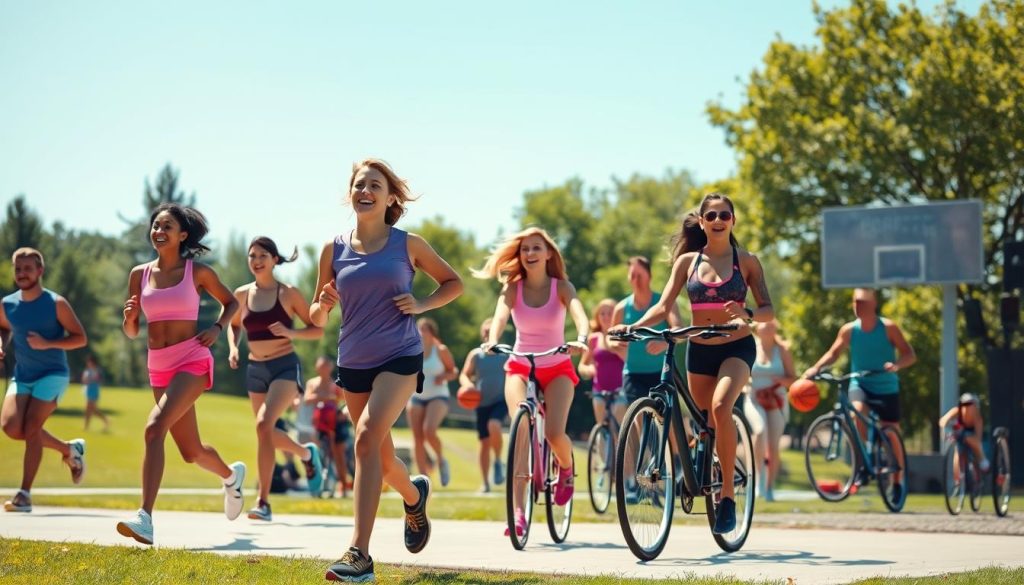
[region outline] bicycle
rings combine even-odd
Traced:
[[[992,475],[992,493],[996,514],[1000,517],[1005,517],[1008,513],[1012,487],[1011,480],[1011,461],[1009,443],[1009,430],[1004,427],[996,427],[993,431],[993,458],[991,471]]]
[[[899,473],[908,474],[902,436],[897,428],[883,428],[875,411],[865,416],[853,407],[848,394],[851,380],[875,374],[880,372],[867,370],[837,377],[827,372],[818,374],[810,379],[825,382],[838,388],[838,395],[833,411],[820,416],[812,422],[805,436],[805,465],[812,487],[824,501],[841,502],[867,481],[877,479],[881,498],[890,512],[899,513],[905,504],[907,490],[903,489],[897,495],[895,479]],[[895,454],[894,441],[898,442],[905,461],[899,462]],[[866,427],[866,437],[862,438],[855,425],[855,419]]]
[[[970,506],[974,512],[980,511],[982,492],[982,472],[972,450],[965,440],[970,434],[961,424],[955,423],[951,432],[947,434],[947,439],[943,449],[944,469],[943,476],[944,498],[947,509],[951,515],[958,515],[962,511],[965,498],[969,495]]]
[[[517,550],[523,550],[528,540],[532,521],[533,507],[543,491],[549,533],[554,541],[559,544],[565,541],[570,527],[573,503],[572,497],[564,506],[558,506],[554,499],[554,488],[558,480],[559,466],[545,437],[544,431],[545,415],[543,399],[537,390],[539,386],[535,373],[535,358],[568,353],[570,347],[566,344],[541,352],[531,353],[514,351],[512,347],[500,343],[492,347],[489,351],[527,358],[530,365],[530,373],[527,384],[525,401],[520,402],[511,423],[507,456],[506,505],[508,531],[513,547]],[[521,510],[525,521],[522,534],[518,533],[516,522],[517,506],[522,506]],[[573,462],[573,475],[576,470]]]
[[[588,441],[588,462],[587,466],[588,486],[591,504],[597,514],[605,514],[610,503],[613,479],[614,455],[614,446],[620,431],[620,426],[612,411],[612,406],[620,391],[606,392],[596,391],[592,393],[592,397],[604,402],[605,408],[605,415],[603,421],[598,421],[592,429]]]
[[[319,449],[321,464],[321,488],[319,493],[313,496],[319,498],[333,498],[338,491],[340,480],[339,473],[335,461],[333,449],[334,445],[334,435],[337,419],[323,423],[331,428],[333,432],[327,432],[322,426],[315,426],[316,438]],[[350,435],[345,444],[346,466],[347,476],[350,482],[355,475],[354,441]],[[335,416],[342,417],[341,411],[337,410]],[[319,402],[316,407],[321,408],[324,402]],[[343,494],[347,486],[341,486]]]
[[[726,337],[738,327],[732,324],[699,326],[662,330],[640,328],[610,336],[615,340],[628,342],[662,340],[668,344],[659,384],[650,390],[649,395],[632,402],[625,415],[617,445],[615,466],[617,507],[620,526],[630,551],[640,559],[647,561],[657,558],[664,548],[671,528],[675,496],[679,495],[682,511],[691,513],[695,497],[704,496],[709,526],[713,528],[722,485],[721,466],[714,451],[715,431],[709,427],[708,412],[698,408],[687,387],[683,384],[675,363],[674,352],[678,342],[691,337]],[[755,469],[750,427],[740,409],[733,407],[733,420],[737,434],[737,453],[734,473],[735,499],[737,510],[737,528],[726,534],[712,534],[718,546],[727,552],[735,552],[743,546],[751,526],[754,508]],[[676,399],[680,395],[692,418],[690,425],[693,438],[689,440]],[[681,469],[677,476],[677,461]]]

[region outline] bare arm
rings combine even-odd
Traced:
[[[66,299],[62,297],[56,297],[56,314],[57,320],[67,333],[63,338],[50,340],[44,338],[35,332],[28,332],[28,343],[32,348],[41,350],[48,349],[73,350],[83,347],[87,344],[87,337],[79,319]]]
[[[848,347],[851,338],[852,324],[846,323],[840,330],[833,344],[827,352],[810,368],[803,374],[803,378],[809,378],[819,373],[821,369],[834,363],[838,358]]]
[[[594,377],[596,372],[596,368],[593,359],[594,347],[598,342],[596,338],[599,334],[596,333],[591,335],[590,339],[588,340],[587,349],[583,354],[577,368],[580,377],[586,379],[590,379]]]
[[[276,335],[282,335],[292,339],[316,340],[323,336],[323,328],[313,324],[310,315],[310,307],[298,289],[287,285],[284,294],[286,311],[298,318],[306,326],[298,329],[292,328],[282,323],[272,323],[269,329]]]
[[[757,306],[753,311],[752,320],[759,322],[771,322],[774,318],[774,311],[770,297],[763,268],[757,256],[753,254],[746,254],[745,263],[747,265],[748,273],[746,278]]]
[[[199,342],[208,347],[215,342],[221,331],[225,330],[240,307],[232,292],[223,284],[214,270],[206,265],[193,263],[194,276],[197,284],[221,304],[222,308],[219,317],[212,326],[198,336]]]
[[[793,358],[789,348],[780,344],[779,346],[783,368],[783,375],[774,377],[773,381],[781,386],[788,387],[796,380],[795,368]]]
[[[587,350],[586,340],[589,338],[589,320],[582,304],[577,295],[576,290],[572,283],[566,280],[560,280],[558,283],[558,292],[563,304],[565,304],[574,323],[578,335],[576,341],[569,344],[575,347],[579,353]]]
[[[438,288],[424,299],[418,300],[408,293],[395,297],[396,304],[403,313],[410,314],[418,314],[447,305],[461,294],[463,290],[463,284],[461,278],[444,259],[440,257],[432,247],[421,237],[415,234],[409,234],[407,246],[410,260],[413,266],[420,269],[438,283]]]
[[[469,387],[475,385],[476,371],[475,356],[480,353],[480,348],[474,348],[468,353],[459,377],[461,387]]]
[[[227,338],[229,345],[229,350],[237,353],[239,344],[241,337],[241,311],[237,311],[232,317],[227,332]],[[245,290],[247,285],[235,289],[233,294],[240,307],[246,302],[245,295]]]
[[[139,330],[139,322],[141,310],[140,299],[144,265],[134,267],[129,276],[128,293],[128,297],[124,303],[122,328],[126,336],[133,340],[138,336]]]
[[[626,300],[621,300],[616,305],[613,310],[610,326],[610,328],[613,328],[617,325],[621,325],[624,321]],[[628,343],[613,340],[609,340],[610,347],[621,353],[620,357],[624,359],[628,348]]]
[[[507,326],[508,320],[511,314],[511,308],[514,302],[514,287],[506,283],[497,302],[495,311],[492,319],[491,328],[488,337],[487,346],[492,346],[498,343],[502,334]]]
[[[938,422],[938,427],[942,428],[946,427],[956,415],[959,407],[953,407],[942,416]]]
[[[898,357],[895,363],[885,365],[885,370],[894,372],[903,369],[912,365],[916,362],[916,353],[912,347],[906,339],[898,325],[891,321],[885,320],[886,331],[889,339],[897,351]]]
[[[682,255],[675,261],[668,281],[659,301],[650,307],[646,313],[630,326],[635,328],[649,326],[667,319],[671,306],[675,304],[677,298],[686,280],[688,271],[694,256],[692,252]]]
[[[455,364],[453,356],[451,352],[447,346],[442,344],[438,346],[438,354],[445,370],[440,376],[445,382],[457,379],[459,370]]]
[[[4,348],[9,338],[12,331],[12,327],[7,318],[4,310],[2,304],[0,304],[0,359],[5,358],[5,352]]]
[[[332,264],[333,260],[333,241],[328,241],[322,249],[318,267],[317,283],[314,289],[314,297],[310,305],[309,315],[311,324],[321,328],[326,325],[330,312],[339,301],[338,292],[335,288],[335,276]]]

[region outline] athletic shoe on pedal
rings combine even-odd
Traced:
[[[412,507],[403,503],[405,511],[405,521],[404,540],[407,550],[412,553],[418,553],[426,546],[430,539],[431,527],[426,511],[427,505],[431,491],[430,479],[422,474],[412,478],[412,483],[418,490],[420,497],[419,501]]]
[[[31,497],[29,493],[23,490],[19,490],[10,500],[4,502],[4,510],[8,512],[20,512],[27,513],[32,511]]]
[[[500,485],[504,483],[505,479],[505,465],[501,461],[495,460],[493,466],[493,480],[495,485]]]
[[[247,516],[249,519],[266,521],[272,521],[271,505],[267,501],[260,499],[256,507],[253,508],[248,511]]]
[[[63,461],[69,466],[73,483],[77,485],[81,483],[85,470],[85,462],[84,458],[85,452],[85,439],[78,438],[67,443],[70,451],[69,456],[63,458]]]
[[[515,511],[515,521],[514,523],[517,537],[522,537],[526,531],[526,520],[524,512],[522,509],[517,508]],[[505,537],[510,536],[509,528],[506,525],[504,532]]]
[[[129,520],[118,522],[116,528],[118,533],[122,535],[133,539],[143,544],[152,545],[154,541],[154,533],[151,515],[139,508],[134,517]]]
[[[716,518],[714,527],[712,531],[715,534],[725,534],[732,531],[736,528],[735,502],[732,498],[724,497],[716,508]]]
[[[554,492],[554,500],[556,505],[563,506],[572,499],[574,492],[574,477],[572,467],[564,468],[560,467],[557,481]]]
[[[362,553],[357,547],[351,547],[344,554],[341,559],[331,564],[328,568],[325,577],[329,581],[334,581],[356,583],[367,583],[375,581],[373,561]]]
[[[307,484],[310,494],[315,497],[319,497],[322,488],[323,476],[323,466],[320,449],[317,444],[311,442],[304,445],[311,455],[310,461],[302,461],[305,469]]]
[[[450,482],[450,469],[449,464],[447,459],[441,458],[439,465],[439,474],[442,487],[447,487]]]
[[[234,476],[234,480],[229,484],[224,482],[224,509],[226,517],[230,520],[236,519],[241,513],[244,504],[242,490],[243,485],[246,472],[246,465],[242,462],[235,462],[228,466],[232,469]]]

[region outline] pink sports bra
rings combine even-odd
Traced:
[[[199,294],[195,287],[193,277],[193,264],[191,258],[185,261],[184,276],[178,284],[167,288],[155,288],[150,285],[151,262],[145,266],[142,279],[142,289],[140,301],[141,308],[148,322],[153,322],[177,320],[185,321],[198,319],[200,299]]]

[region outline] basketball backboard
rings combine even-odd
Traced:
[[[822,223],[822,273],[824,288],[874,287],[898,285],[978,283],[983,279],[983,253],[981,227],[982,208],[979,200],[965,200],[912,205],[873,207],[836,207],[823,210]]]

